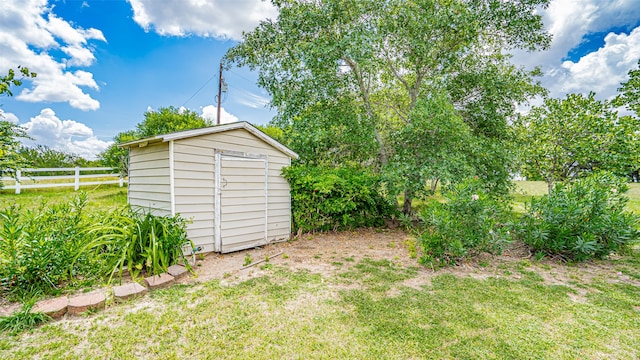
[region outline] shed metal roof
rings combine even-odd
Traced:
[[[142,147],[153,143],[164,142],[217,133],[240,129],[244,129],[285,154],[291,158],[295,159],[299,158],[298,154],[264,133],[257,128],[245,121],[241,121],[202,128],[187,130],[173,133],[157,135],[150,137],[124,143],[118,145],[119,147],[128,148],[138,146]]]

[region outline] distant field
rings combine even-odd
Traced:
[[[0,208],[4,208],[15,203],[31,208],[45,201],[52,203],[68,201],[73,196],[77,193],[71,188],[49,188],[45,189],[29,189],[18,195],[14,194],[14,190],[0,190]],[[89,195],[89,204],[90,208],[110,208],[121,205],[127,204],[127,190],[126,186],[121,188],[116,185],[102,185],[93,187],[84,187],[80,189]],[[547,184],[541,181],[516,181],[515,184],[513,208],[518,212],[524,212],[525,202],[530,200],[532,196],[540,196],[547,193]],[[629,198],[628,209],[640,214],[640,183],[631,183],[627,195]],[[420,206],[422,203],[416,199],[413,206]]]
[[[88,209],[110,209],[127,203],[127,187],[120,187],[117,185],[99,185],[101,186],[83,187],[77,192],[70,188],[55,188],[29,189],[20,194],[15,194],[13,190],[0,190],[0,210],[14,204],[18,204],[27,208],[33,208],[44,202],[53,203],[67,202],[74,196],[81,192],[86,192],[88,196]]]
[[[522,212],[524,209],[524,203],[532,198],[532,196],[540,196],[548,193],[546,182],[540,181],[515,181],[516,189],[514,192],[514,210]],[[627,207],[628,209],[637,213],[640,213],[640,183],[630,183],[628,192],[627,193],[629,200]]]

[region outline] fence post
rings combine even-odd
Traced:
[[[77,167],[75,167],[75,190],[76,192],[79,188],[80,182],[80,169],[77,165]]]
[[[15,190],[15,194],[20,194],[21,173],[21,170],[16,170],[16,175]]]
[[[123,187],[123,177],[121,174],[119,177],[119,187]]]

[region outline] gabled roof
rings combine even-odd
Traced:
[[[247,122],[241,121],[243,122],[236,122],[195,129],[188,130],[172,133],[159,135],[119,144],[117,145],[122,148],[129,148],[137,146],[145,146],[154,143],[165,142],[205,135],[218,133],[240,129],[244,129],[280,151],[291,158],[296,159],[300,156],[296,153]]]

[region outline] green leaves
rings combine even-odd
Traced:
[[[534,251],[579,261],[595,258],[603,258],[635,241],[640,239],[640,232],[637,228],[640,219],[637,215],[625,210],[625,205],[628,200],[624,195],[627,189],[625,181],[609,173],[597,173],[567,184],[559,184],[553,192],[538,199],[533,199],[527,212],[520,221],[518,234]]]
[[[106,278],[110,279],[117,274],[121,275],[126,265],[134,277],[144,270],[151,275],[165,272],[170,265],[183,261],[182,245],[188,244],[185,221],[179,217],[160,217],[149,214],[137,213],[126,207],[104,212],[86,212],[87,196],[82,193],[68,202],[53,205],[43,204],[33,210],[26,210],[13,206],[0,211],[0,294],[12,300],[17,300],[50,294],[56,294],[67,288]]]
[[[93,239],[84,246],[79,255],[89,253],[96,259],[100,259],[103,264],[103,275],[109,276],[109,282],[117,272],[121,278],[125,267],[133,277],[137,277],[143,269],[149,275],[157,275],[166,271],[170,265],[180,262],[185,259],[181,248],[190,242],[186,237],[186,222],[178,216],[156,216],[150,213],[136,212],[127,207],[108,214],[102,222],[87,229],[87,233]]]
[[[629,79],[621,84],[621,86],[618,90],[620,93],[614,101],[615,106],[625,106],[636,114],[636,117],[640,117],[640,69],[633,69],[628,72]],[[638,60],[638,65],[640,65],[640,60]]]
[[[0,76],[0,95],[14,96],[11,90],[11,86],[21,86],[23,78],[34,78],[38,75],[34,72],[32,72],[26,67],[18,66],[18,71],[21,77],[17,79],[15,70],[9,69],[6,76]]]
[[[638,144],[640,137],[637,131],[640,126],[640,119],[631,117],[619,118],[608,102],[596,100],[593,92],[586,97],[580,94],[570,94],[563,100],[547,98],[543,106],[533,108],[527,116],[521,118],[518,129],[523,152],[523,175],[533,178],[543,178],[550,186],[554,183],[580,177],[593,172],[605,170],[613,172],[620,176],[626,176],[639,167],[640,155]]]
[[[368,171],[356,168],[343,167],[338,169],[327,167],[318,167],[298,165],[283,169],[283,174],[291,185],[293,226],[295,230],[299,229],[305,232],[319,230],[321,231],[376,226],[383,224],[384,219],[390,216],[393,212],[393,205],[381,195],[379,179]]]
[[[443,194],[446,199],[444,203],[433,200],[424,208],[420,214],[421,219],[426,227],[420,234],[420,239],[423,250],[423,254],[420,263],[438,266],[454,264],[465,258],[481,252],[500,253],[506,244],[511,241],[509,226],[507,226],[508,212],[505,199],[487,192],[483,183],[479,179],[469,178],[447,189]]]
[[[534,9],[548,4],[547,0],[502,1],[498,0],[432,0],[350,1],[330,0],[314,1],[273,1],[280,13],[277,19],[263,21],[254,31],[244,34],[244,40],[225,54],[228,65],[246,66],[259,70],[259,84],[272,96],[272,104],[279,112],[273,124],[283,128],[288,145],[302,156],[302,163],[333,166],[344,163],[386,171],[405,186],[405,177],[417,189],[426,176],[449,177],[469,164],[479,176],[498,187],[505,188],[510,170],[511,157],[507,119],[514,115],[514,104],[542,91],[531,79],[532,74],[511,65],[505,52],[513,48],[542,49],[549,45],[550,37]],[[418,104],[438,98],[438,108],[446,110],[452,124],[447,124],[440,110],[425,115],[419,126],[409,126]],[[461,130],[460,137],[448,131],[447,144],[453,148],[450,155],[446,154],[446,147],[436,148],[433,137],[426,136],[422,126],[431,130],[435,128]],[[424,149],[436,150],[417,162],[434,164],[428,167],[410,161]],[[480,144],[461,157],[459,149],[472,143]],[[434,123],[430,123],[432,115],[438,117]]]
[[[28,165],[24,158],[19,155],[19,152],[21,145],[19,138],[29,138],[25,130],[17,125],[4,120],[0,119],[0,174],[3,176],[14,176],[16,170]],[[2,188],[2,184],[0,181],[0,188]]]

